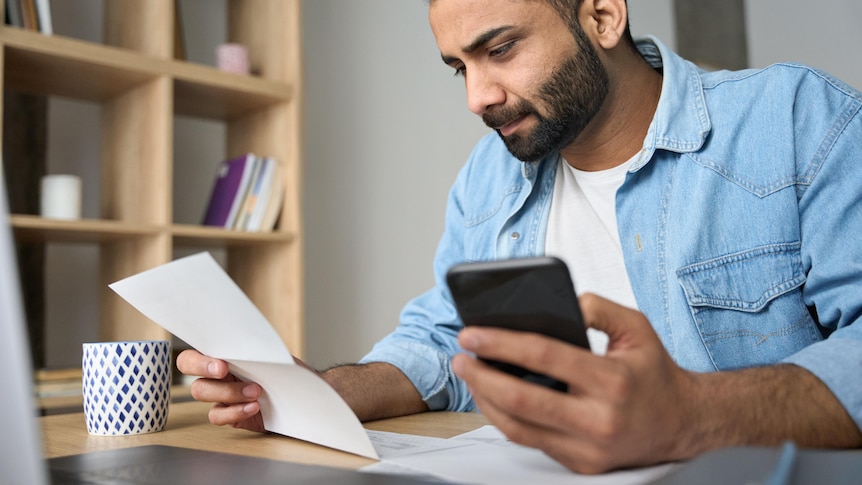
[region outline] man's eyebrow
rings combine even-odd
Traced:
[[[463,53],[470,54],[476,51],[484,45],[505,32],[512,30],[514,26],[507,25],[505,26],[497,27],[489,30],[479,35],[468,45],[461,49]],[[443,62],[448,65],[458,61],[457,57],[442,55]]]

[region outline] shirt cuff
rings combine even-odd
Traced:
[[[824,383],[836,397],[854,421],[857,427],[862,431],[862,386],[858,385],[859,376],[862,375],[862,343],[854,338],[843,338],[839,334],[841,329],[825,340],[809,346],[782,361],[800,366],[810,371]]]
[[[449,405],[449,393],[446,386],[450,376],[450,364],[448,356],[431,347],[409,341],[392,342],[385,339],[375,346],[359,363],[363,364],[373,362],[385,362],[395,366],[406,375],[420,394],[423,400],[432,411],[448,409]]]

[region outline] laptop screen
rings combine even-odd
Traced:
[[[47,472],[41,453],[41,436],[38,425],[32,382],[32,373],[29,344],[27,337],[14,247],[11,232],[5,184],[0,173],[0,337],[0,382],[5,396],[0,401],[0,424],[4,437],[0,444],[0,483],[25,483],[40,484],[47,483]]]

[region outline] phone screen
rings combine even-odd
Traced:
[[[475,263],[466,263],[453,266],[447,274],[447,281],[457,310],[465,326],[473,325],[498,327],[513,330],[544,334],[584,348],[589,349],[585,328],[569,271],[564,262],[554,257],[539,257]],[[563,391],[568,390],[565,383],[511,364],[485,359],[488,363],[499,369],[529,381]]]

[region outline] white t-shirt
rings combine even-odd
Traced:
[[[545,248],[546,255],[559,257],[567,263],[578,295],[588,292],[593,293],[627,307],[638,308],[625,267],[617,226],[615,207],[616,192],[624,181],[628,169],[637,156],[612,169],[593,172],[583,172],[572,167],[561,157],[558,163],[553,199],[551,205]],[[603,354],[607,344],[607,337],[603,333],[589,329],[588,334],[593,352]]]

